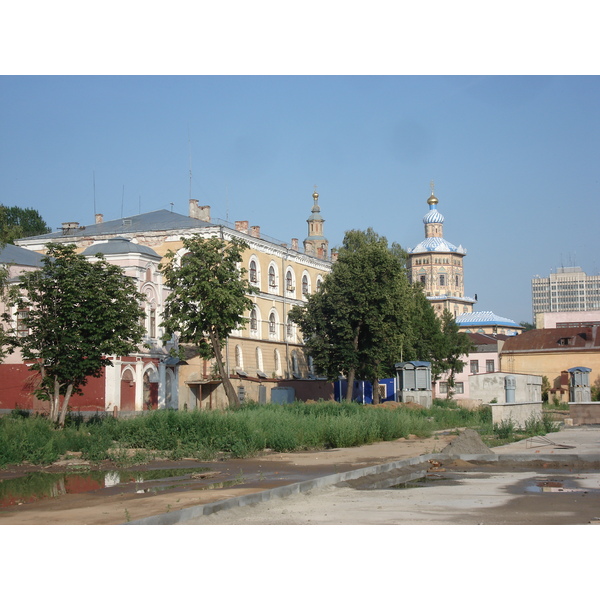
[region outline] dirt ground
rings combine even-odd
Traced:
[[[358,447],[316,452],[284,453],[267,453],[257,458],[203,462],[191,460],[173,461],[157,461],[135,468],[136,471],[174,468],[206,470],[195,475],[185,475],[167,485],[159,480],[142,483],[131,482],[74,493],[60,486],[52,497],[35,500],[23,500],[0,507],[0,525],[113,525],[229,498],[327,475],[441,451],[455,436],[443,432],[427,439],[410,438]],[[0,481],[6,481],[35,472],[80,474],[82,481],[90,470],[109,470],[110,464],[89,465],[78,459],[71,459],[43,468],[20,466],[0,471]]]

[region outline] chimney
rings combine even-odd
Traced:
[[[210,222],[210,206],[199,206],[199,201],[195,199],[189,199],[189,217],[200,220],[206,222]]]
[[[250,229],[250,233],[253,237],[258,238],[260,238],[260,226],[252,226]]]
[[[76,231],[80,229],[84,229],[84,227],[80,227],[78,222],[63,222],[62,225],[62,232],[64,235],[75,232]]]
[[[103,223],[103,214],[96,214],[95,217],[95,223],[98,224]]]
[[[247,234],[248,232],[249,226],[249,222],[247,221],[235,221],[235,227],[236,231]]]
[[[299,250],[298,239],[299,238],[292,238],[291,243],[292,250],[298,251]]]

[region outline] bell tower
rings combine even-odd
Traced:
[[[312,196],[314,204],[311,210],[311,216],[307,219],[308,227],[308,236],[303,242],[305,254],[326,260],[328,259],[329,247],[328,242],[323,233],[323,225],[325,221],[320,213],[320,207],[318,203],[319,195],[316,190],[317,185]]]

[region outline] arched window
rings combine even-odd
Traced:
[[[251,259],[249,267],[249,274],[250,282],[254,284],[258,282],[256,261]]]
[[[273,288],[277,286],[276,279],[276,273],[274,265],[270,265],[268,274],[269,280],[269,287]]]
[[[445,286],[445,274],[440,274],[439,277],[439,282],[440,286]]]
[[[293,280],[292,272],[288,270],[286,273],[286,290],[289,291],[294,291]]]
[[[309,294],[310,291],[309,286],[309,279],[307,274],[304,274],[302,278],[302,294],[305,295]]]
[[[250,316],[250,329],[255,332],[258,331],[258,323],[257,312],[255,308],[254,307],[251,311]]]
[[[269,334],[274,335],[276,334],[276,318],[274,313],[272,312],[269,316]]]
[[[264,371],[263,364],[263,360],[262,351],[260,347],[256,347],[256,367],[258,371]]]
[[[322,278],[320,277],[317,278],[316,287],[318,293],[321,289],[322,285]]]
[[[243,368],[243,357],[241,347],[238,345],[236,345],[235,350],[235,364],[236,368],[244,369]]]

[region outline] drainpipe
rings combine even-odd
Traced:
[[[286,251],[285,256],[282,256],[282,273],[283,277],[282,281],[283,283],[282,287],[283,293],[283,322],[282,322],[284,342],[285,343],[286,369],[286,377],[289,378],[289,345],[286,325],[287,321],[286,306],[285,270],[285,264],[289,257],[289,250],[286,246]]]

